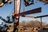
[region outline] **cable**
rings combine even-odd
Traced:
[[[15,8],[13,8],[9,15],[10,16],[12,12],[14,9]]]
[[[25,10],[25,5],[24,5],[23,6],[23,13]],[[23,5],[24,3],[23,1]]]

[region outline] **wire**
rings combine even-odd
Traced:
[[[24,5],[23,6],[23,13],[25,10],[25,5]],[[24,3],[23,1],[23,5]]]
[[[13,8],[9,15],[10,17],[11,15],[11,14],[14,9],[15,8]]]

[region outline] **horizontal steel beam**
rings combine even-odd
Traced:
[[[48,17],[48,15],[38,16],[34,17],[36,16],[28,16],[22,15],[22,17],[33,18],[39,18],[44,17]]]
[[[48,15],[45,15],[41,16],[33,17],[36,18],[47,17],[48,17]]]
[[[36,13],[40,13],[41,11],[41,7],[38,8],[27,11],[20,13],[21,17],[23,15],[26,15]]]

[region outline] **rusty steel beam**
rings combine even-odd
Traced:
[[[22,17],[34,18],[39,18],[44,17],[48,17],[48,15],[38,16],[34,17],[36,16],[28,16],[22,15]]]
[[[48,15],[45,15],[41,16],[33,17],[36,18],[47,17],[48,17]]]
[[[34,18],[34,16],[28,16],[22,15],[22,17],[30,18]]]
[[[36,13],[40,13],[41,11],[41,7],[31,10],[20,13],[20,16],[25,15]]]
[[[13,32],[18,32],[19,22],[19,18],[20,18],[19,14],[20,12],[20,8],[21,2],[20,1],[22,0],[14,0],[14,14],[16,15],[15,18],[14,23],[14,27]]]

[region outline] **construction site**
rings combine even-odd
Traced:
[[[0,0],[0,32],[48,32],[48,0]]]

